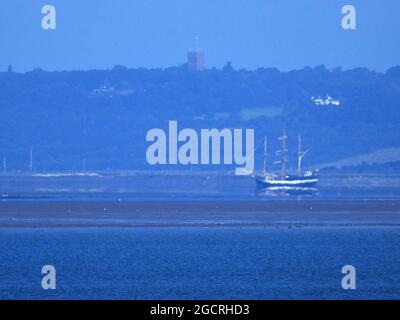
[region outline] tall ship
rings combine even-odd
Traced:
[[[279,139],[282,144],[282,149],[277,151],[280,156],[280,160],[273,163],[280,164],[281,167],[280,174],[270,173],[267,172],[267,160],[268,156],[267,149],[267,137],[264,138],[264,165],[262,174],[253,173],[252,176],[255,180],[259,188],[310,188],[315,186],[319,182],[318,170],[308,171],[303,172],[301,167],[303,158],[309,151],[309,149],[302,151],[301,140],[301,136],[298,134],[298,144],[297,167],[297,174],[292,175],[286,173],[288,160],[287,155],[288,155],[286,130],[284,128],[283,135]]]

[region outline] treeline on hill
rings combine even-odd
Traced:
[[[349,173],[367,173],[378,174],[382,173],[387,174],[396,174],[400,173],[400,161],[393,161],[395,162],[379,163],[372,163],[374,164],[364,163],[353,166],[345,166],[340,168],[332,167],[327,167],[322,170],[325,173],[338,173],[342,174]]]
[[[150,169],[146,162],[145,151],[149,143],[145,141],[146,132],[152,128],[168,128],[168,120],[177,120],[179,128],[255,128],[256,142],[266,135],[270,138],[271,161],[276,156],[272,150],[278,147],[276,139],[285,125],[290,139],[289,148],[293,156],[297,153],[296,136],[301,132],[304,146],[312,148],[305,161],[305,165],[325,163],[383,148],[400,147],[400,67],[393,67],[385,73],[379,73],[360,68],[344,71],[340,69],[328,70],[323,66],[287,72],[262,68],[253,71],[235,70],[228,64],[223,70],[211,69],[200,72],[188,72],[185,66],[162,69],[129,69],[118,65],[111,70],[94,71],[45,72],[39,69],[22,74],[10,72],[0,73],[0,157],[6,156],[9,170],[26,170],[29,159],[29,149],[33,147],[34,165],[37,170],[79,170],[85,158],[88,170],[121,170]],[[317,105],[311,98],[329,96],[340,101],[340,105]],[[257,160],[261,157],[261,150],[256,151]]]

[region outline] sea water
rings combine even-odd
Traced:
[[[158,227],[70,227],[36,228],[27,226],[18,228],[0,227],[0,299],[266,299],[398,299],[400,290],[400,225],[386,220],[383,226],[379,224],[381,212],[376,211],[373,224],[355,225],[341,221],[335,221],[323,226],[292,225],[248,226],[219,226],[193,227],[181,225]],[[400,179],[396,177],[335,176],[323,178],[317,191],[298,194],[255,190],[252,179],[201,174],[190,178],[184,175],[163,177],[151,175],[84,177],[0,177],[0,206],[29,201],[87,201],[91,202],[114,201],[186,201],[190,216],[190,202],[215,200],[232,201],[283,201],[318,201],[341,202],[356,199],[365,201],[377,199],[386,203],[400,198]],[[56,269],[56,290],[43,290],[41,285],[43,265],[53,265]],[[356,290],[342,289],[342,268],[345,264],[356,267]],[[8,220],[7,212],[0,210],[1,219]],[[317,217],[315,212],[308,217]],[[390,218],[398,213],[394,210]],[[40,216],[40,212],[31,212]]]
[[[282,228],[222,228],[147,228],[25,229],[0,229],[0,299],[229,299],[398,299],[400,290],[400,227]],[[57,290],[43,290],[41,284],[41,267],[50,264],[56,268]],[[341,285],[343,275],[341,271],[343,266],[349,264],[356,268],[356,290],[344,290]]]

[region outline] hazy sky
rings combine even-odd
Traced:
[[[235,68],[254,69],[260,67],[276,67],[282,70],[298,69],[307,65],[312,66],[325,64],[330,68],[340,66],[346,69],[360,66],[382,71],[391,66],[400,64],[400,1],[394,0],[176,0],[0,0],[0,70],[5,70],[10,63],[16,71],[27,71],[38,67],[48,70],[103,69],[119,64],[131,67],[164,67],[180,65],[186,58],[186,50],[194,44],[194,37],[198,34],[200,46],[205,50],[207,67],[222,67],[229,59]],[[57,10],[57,30],[44,31],[41,26],[41,7],[47,4],[53,4]],[[357,10],[357,30],[342,30],[341,25],[341,7],[346,4],[353,4]]]

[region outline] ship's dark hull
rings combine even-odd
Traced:
[[[318,182],[318,178],[313,176],[311,177],[297,177],[289,179],[269,179],[264,177],[258,176],[253,176],[256,181],[258,187],[263,188],[270,188],[274,187],[278,188],[282,188],[286,187],[291,188],[308,188],[315,187]]]

